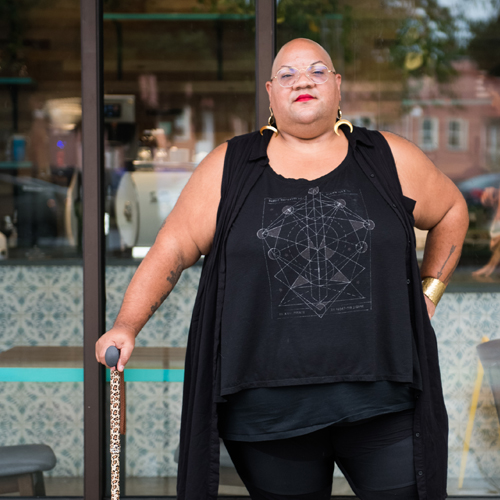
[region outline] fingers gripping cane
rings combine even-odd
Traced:
[[[111,465],[111,500],[120,500],[120,453],[121,449],[120,442],[120,435],[125,433],[124,427],[120,426],[124,421],[121,417],[122,410],[126,410],[121,408],[123,383],[123,375],[116,369],[110,373],[110,443]],[[120,352],[115,346],[111,346],[106,350],[105,357],[106,364],[110,367],[116,367],[120,356]]]

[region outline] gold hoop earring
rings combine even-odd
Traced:
[[[276,127],[276,123],[274,115],[271,107],[269,107],[270,112],[270,116],[268,119],[268,125],[261,127],[260,132],[261,135],[263,135],[263,131],[267,129],[273,131],[276,137],[280,133]],[[274,125],[273,127],[273,123],[274,121]]]
[[[351,134],[353,131],[353,127],[352,123],[345,119],[342,119],[342,112],[339,105],[337,120],[334,126],[334,131],[336,135],[340,136],[339,131],[338,133],[338,128],[343,125],[347,125],[350,129]]]

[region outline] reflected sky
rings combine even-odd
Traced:
[[[450,9],[451,13],[458,17],[463,16],[467,22],[457,21],[457,34],[459,42],[462,46],[467,45],[471,37],[471,33],[469,27],[468,22],[486,21],[496,17],[500,11],[500,0],[438,0],[439,4]]]
[[[497,15],[499,10],[498,3],[493,0],[470,0],[466,1],[462,0],[438,0],[439,4],[450,8],[452,13],[462,14],[466,16],[467,19],[472,21],[485,20],[489,19]]]

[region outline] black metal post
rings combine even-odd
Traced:
[[[83,273],[84,295],[84,499],[89,500],[101,500],[104,495],[103,411],[104,407],[104,367],[95,361],[95,343],[104,332],[105,302],[104,267],[104,242],[103,149],[103,85],[102,0],[81,0],[81,49],[82,93],[83,209]]]
[[[18,85],[13,83],[10,87],[11,100],[12,106],[12,129],[13,133],[17,133],[18,131]]]
[[[115,20],[114,23],[116,32],[117,54],[117,58],[116,79],[120,82],[123,78],[123,33],[122,22]]]
[[[223,80],[223,23],[220,19],[215,22],[216,40],[216,47],[217,69],[217,80]]]
[[[256,59],[255,63],[256,79],[256,127],[257,129],[266,124],[269,116],[269,100],[265,85],[271,76],[271,70],[276,51],[276,38],[275,34],[276,26],[276,4],[275,0],[255,0],[256,20]]]

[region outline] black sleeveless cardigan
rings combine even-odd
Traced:
[[[186,353],[177,488],[178,500],[216,500],[219,481],[219,437],[217,425],[217,402],[223,401],[220,395],[220,324],[225,285],[225,250],[228,232],[248,194],[268,163],[267,148],[272,132],[266,130],[263,136],[256,132],[235,137],[229,141],[225,159],[215,235],[211,251],[205,258],[191,322]],[[422,380],[422,389],[416,402],[414,425],[414,460],[419,500],[440,500],[446,498],[448,438],[448,419],[443,397],[435,333],[428,317],[415,249],[414,218],[405,208],[402,191],[392,153],[386,139],[378,132],[356,127],[351,134],[344,125],[344,130],[354,153],[354,157],[364,172],[401,221],[406,231],[408,239],[407,254],[412,322]]]

